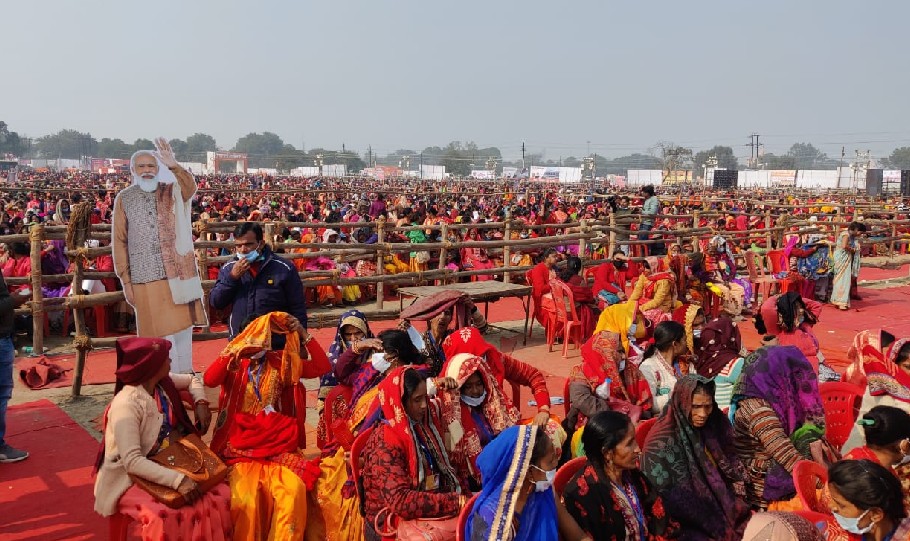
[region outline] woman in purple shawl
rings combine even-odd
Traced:
[[[767,509],[771,503],[792,499],[796,493],[791,473],[796,462],[813,457],[812,449],[829,448],[824,439],[824,411],[818,388],[817,376],[804,354],[795,346],[771,346],[758,349],[746,358],[741,379],[734,388],[731,409],[734,432],[734,444],[748,474],[746,487],[747,501],[756,508]]]
[[[671,395],[669,405],[655,423],[644,445],[641,469],[662,497],[668,514],[681,525],[677,539],[699,541],[710,540],[732,541],[741,539],[751,513],[744,499],[745,487],[745,472],[736,454],[730,422],[720,411],[714,399],[714,382],[697,375],[689,375],[677,381]]]

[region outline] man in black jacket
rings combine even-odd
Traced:
[[[21,291],[12,297],[1,274],[0,276],[0,463],[18,462],[25,459],[29,456],[27,452],[12,447],[4,440],[6,429],[6,417],[7,404],[11,397],[14,385],[13,372],[13,363],[15,355],[15,349],[12,337],[14,330],[14,309],[29,300],[30,292],[28,288]]]
[[[258,223],[246,222],[238,226],[234,233],[234,240],[237,259],[228,262],[220,269],[218,278],[210,296],[210,304],[218,310],[233,304],[229,324],[229,332],[231,339],[242,330],[242,324],[251,316],[261,316],[274,311],[286,312],[298,320],[305,330],[307,323],[306,306],[302,283],[294,265],[275,254],[263,240],[263,229]]]

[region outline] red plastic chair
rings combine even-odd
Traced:
[[[532,337],[534,322],[538,320],[538,316],[542,316],[541,319],[547,321],[550,315],[542,311],[536,299],[532,296],[533,310],[531,319],[528,328],[528,338]],[[526,283],[533,288],[531,277],[531,270],[527,270],[525,274]],[[544,330],[546,335],[549,326],[545,326]]]
[[[567,484],[575,474],[587,465],[587,457],[581,456],[572,459],[558,469],[553,482],[553,487],[557,497],[561,497]]]
[[[470,515],[474,505],[480,493],[475,493],[467,502],[459,513],[456,532],[456,541],[465,541],[464,533],[468,518]]]
[[[767,274],[761,257],[750,249],[745,252],[745,258],[749,279],[752,285],[753,294],[752,303],[757,304],[760,293],[762,301],[769,298],[775,291],[779,290],[779,284],[777,279],[772,276]]]
[[[771,269],[771,273],[774,275],[787,270],[788,266],[784,250],[771,250],[767,252],[768,259]]]
[[[636,431],[635,437],[638,444],[640,448],[644,448],[645,443],[648,435],[653,426],[657,419],[656,417],[639,422],[635,429]]]
[[[808,511],[823,514],[827,514],[828,510],[823,508],[818,499],[818,487],[826,485],[828,478],[828,472],[822,465],[810,460],[800,460],[794,466],[792,475],[797,494],[804,509]]]
[[[825,412],[826,438],[835,448],[840,449],[847,440],[849,436],[857,417],[859,403],[863,395],[863,389],[855,385],[844,382],[826,382],[819,385],[819,391],[822,399]]]
[[[364,430],[355,438],[351,448],[350,457],[350,466],[352,474],[352,479],[355,484],[359,486],[360,475],[362,466],[361,462],[363,459],[363,451],[371,433],[373,432],[373,427]]]
[[[563,358],[567,357],[569,341],[573,341],[580,350],[585,338],[581,336],[582,326],[576,311],[574,297],[570,288],[560,280],[551,280],[550,285],[556,311],[556,322],[563,322]],[[554,332],[548,332],[548,352],[552,352],[552,345],[555,340]],[[555,324],[550,327],[555,329]]]

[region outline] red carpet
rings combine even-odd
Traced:
[[[3,510],[0,522],[0,539],[11,541],[31,540],[35,541],[107,539],[107,521],[94,512],[93,481],[91,470],[98,446],[98,442],[50,401],[41,400],[26,404],[10,407],[7,413],[8,434],[7,439],[11,445],[30,451],[31,455],[26,461],[10,464],[0,464],[0,506]]]

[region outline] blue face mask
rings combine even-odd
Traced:
[[[462,394],[460,398],[462,402],[471,407],[476,407],[482,405],[485,400],[486,396],[486,390],[478,397],[473,397]]]
[[[628,336],[633,340],[637,331],[637,323],[633,322],[630,326],[628,332]]]
[[[624,371],[624,370],[626,366],[626,360],[624,359],[619,362],[619,370],[620,372]]]
[[[836,513],[833,514],[836,521],[841,528],[847,532],[860,535],[870,532],[875,523],[870,521],[870,524],[864,528],[859,527],[859,521],[868,513],[868,509],[858,517],[852,518],[845,517]]]
[[[237,259],[245,259],[251,263],[255,261],[259,258],[260,253],[255,249],[245,254],[237,254]]]

